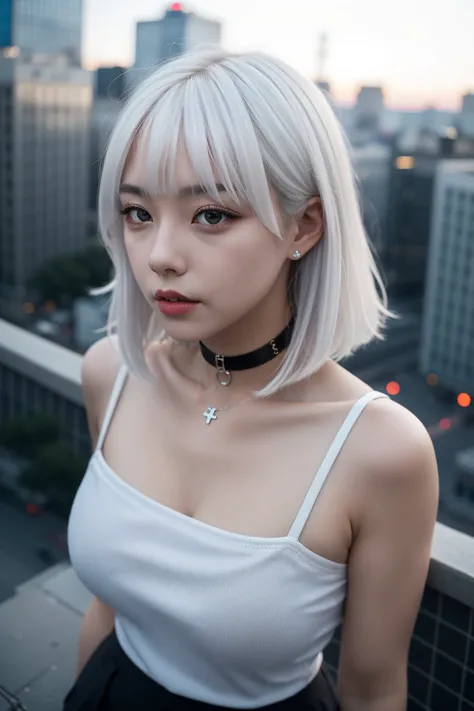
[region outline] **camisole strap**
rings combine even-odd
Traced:
[[[299,539],[300,536],[320,492],[335,461],[343,446],[355,423],[368,403],[380,397],[389,397],[385,394],[377,391],[373,391],[368,393],[358,400],[351,409],[335,437],[316,474],[312,484],[297,515],[289,533],[289,537]]]
[[[97,442],[96,450],[101,450],[113,415],[127,376],[127,369],[125,365],[122,365],[119,370],[111,393]]]

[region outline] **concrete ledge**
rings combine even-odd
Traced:
[[[77,405],[82,406],[83,402],[81,387],[81,372],[82,356],[70,350],[17,326],[0,319],[0,364],[12,369],[33,380],[42,386],[63,397]]]
[[[474,605],[474,538],[438,522],[436,524],[428,580],[428,584],[437,590],[471,607]]]

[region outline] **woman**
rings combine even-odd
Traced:
[[[76,682],[65,700],[64,711],[260,709],[281,710],[403,711],[406,704],[407,650],[426,577],[437,506],[437,470],[431,440],[420,422],[409,412],[346,371],[338,361],[380,334],[388,312],[384,291],[364,233],[348,151],[336,119],[321,92],[281,62],[257,53],[233,55],[216,50],[187,55],[166,64],[145,80],[128,101],[112,135],[103,167],[99,204],[101,231],[115,268],[109,337],[95,344],[83,358],[84,395],[95,451],[70,513],[69,542],[72,564],[94,597],[81,631]],[[322,653],[341,620],[343,624],[337,695],[322,660]]]

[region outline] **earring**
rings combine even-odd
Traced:
[[[292,254],[292,258],[295,260],[297,260],[301,258],[301,254],[299,250],[295,250]]]

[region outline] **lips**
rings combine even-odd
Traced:
[[[185,316],[197,308],[199,302],[181,301],[177,300],[175,301],[167,300],[163,298],[157,300],[157,305],[160,312],[166,316],[173,317]]]
[[[165,301],[171,303],[175,303],[179,302],[186,303],[198,303],[197,301],[190,298],[178,292],[170,290],[165,291],[161,290],[157,290],[155,293],[155,299],[160,302]]]

